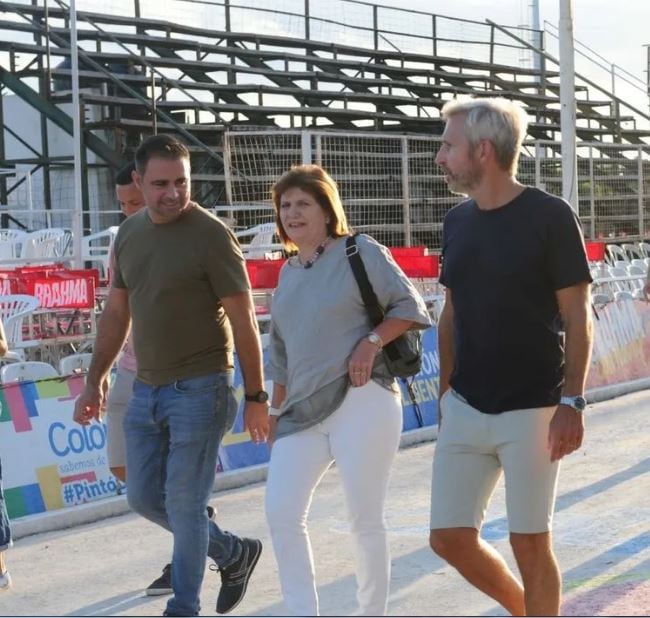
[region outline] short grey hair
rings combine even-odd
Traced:
[[[527,132],[528,120],[527,114],[521,106],[510,100],[499,97],[492,98],[477,98],[465,100],[453,100],[446,103],[441,110],[442,117],[445,121],[454,116],[464,114],[465,118],[464,128],[466,137],[473,150],[481,140],[489,140],[493,145],[499,166],[514,176],[516,172],[521,146]]]

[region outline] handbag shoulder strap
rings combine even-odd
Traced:
[[[382,322],[384,318],[384,312],[380,306],[376,295],[369,280],[363,261],[360,255],[358,246],[356,242],[357,233],[348,237],[346,241],[346,257],[347,257],[360,290],[361,296],[371,321],[375,327]]]

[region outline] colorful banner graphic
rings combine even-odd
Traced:
[[[2,457],[5,494],[10,517],[15,518],[101,499],[117,493],[118,485],[108,468],[106,454],[106,428],[101,422],[82,428],[72,421],[74,399],[83,387],[83,375],[57,379],[5,385],[0,388],[0,453]],[[650,304],[639,300],[624,300],[598,308],[595,317],[595,336],[591,367],[587,383],[588,389],[647,377],[650,373]],[[437,329],[433,326],[423,334],[424,354],[422,371],[413,381],[411,387],[417,406],[412,405],[406,385],[401,384],[404,417],[403,430],[436,424],[438,414],[439,360],[437,350]],[[267,445],[254,445],[243,426],[243,388],[240,371],[237,367],[234,381],[239,410],[234,426],[224,439],[219,458],[219,470],[232,470],[267,462],[270,454]],[[268,391],[273,386],[267,382]]]
[[[596,309],[594,319],[594,343],[590,370],[587,381],[588,389],[650,377],[650,304],[640,300],[627,299],[609,303]]]
[[[401,384],[404,421],[403,422],[403,431],[437,423],[437,404],[439,365],[437,347],[437,329],[433,326],[425,332],[423,338],[423,362],[422,371],[413,379],[412,388],[417,407],[412,404],[405,384]],[[231,470],[267,462],[269,458],[269,450],[267,445],[257,445],[251,442],[249,434],[244,430],[243,413],[243,390],[241,374],[237,365],[234,382],[239,406],[238,414],[231,432],[225,436],[220,454],[220,470]],[[266,389],[271,393],[272,383],[267,382]],[[268,351],[264,349],[264,362],[268,360]]]
[[[45,381],[10,384],[0,386],[0,454],[2,458],[4,491],[10,519],[76,505],[116,495],[119,485],[108,469],[106,453],[106,426],[101,422],[82,427],[72,421],[74,400],[83,387],[84,376],[74,375]],[[436,328],[431,328],[423,335],[424,355],[422,372],[414,379],[412,387],[418,409],[411,403],[406,387],[402,385],[405,431],[437,422],[438,364]],[[239,409],[233,428],[225,437],[220,451],[218,471],[231,470],[268,462],[269,446],[253,444],[243,426],[243,407],[244,393],[240,371],[237,365],[234,382]],[[269,381],[266,386],[269,391],[273,387]]]
[[[77,375],[54,379],[3,385],[0,391],[0,452],[3,463],[3,484],[8,510],[12,518],[75,505],[116,494],[118,487],[108,468],[106,458],[106,427],[98,423],[83,428],[72,421],[73,403],[83,386],[84,377]]]

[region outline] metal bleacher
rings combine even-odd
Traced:
[[[403,52],[393,49],[369,49],[340,43],[240,32],[224,32],[185,26],[162,20],[80,12],[78,18],[86,27],[78,31],[78,41],[92,44],[92,52],[86,44],[80,74],[83,85],[92,89],[83,95],[85,105],[104,105],[108,114],[87,129],[110,128],[116,122],[128,120],[127,126],[147,131],[151,126],[151,108],[144,114],[134,113],[144,101],[118,86],[118,81],[143,95],[153,84],[157,110],[191,117],[201,110],[212,115],[212,124],[222,126],[228,123],[278,127],[275,116],[289,116],[293,127],[326,120],[331,128],[350,129],[365,127],[411,131],[441,129],[440,120],[430,113],[458,94],[502,95],[522,101],[533,120],[530,136],[554,140],[560,129],[555,103],[559,103],[559,72],[555,62],[546,54],[539,70],[490,61],[495,51],[487,48],[485,61]],[[650,136],[650,132],[615,131],[612,125],[635,120],[616,111],[622,102],[612,96],[596,98],[587,86],[578,83],[579,137],[587,139],[617,138],[635,140]],[[0,2],[0,11],[24,17],[22,22],[2,20],[0,30],[27,32],[36,39],[45,37],[44,7]],[[51,5],[48,14],[51,57],[69,58],[69,33],[67,9]],[[16,55],[41,58],[48,52],[44,42],[21,43],[9,36],[0,43],[0,48],[9,53],[12,66],[16,66]],[[48,73],[60,86],[49,93],[50,102],[70,102],[69,67],[52,65]],[[33,61],[15,74],[21,79],[41,76],[39,63]],[[190,91],[207,91],[215,99],[207,103],[189,95]],[[269,98],[290,97],[290,104],[274,105]],[[196,131],[201,122],[180,122],[187,130]],[[507,33],[508,29],[492,23],[491,28]],[[169,76],[172,71],[182,72],[180,79]],[[224,120],[223,114],[233,114],[232,120]],[[244,99],[242,95],[255,95],[255,100]],[[413,111],[403,111],[402,106],[413,107]],[[88,66],[92,60],[100,67]]]

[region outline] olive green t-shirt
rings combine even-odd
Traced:
[[[243,256],[234,235],[223,223],[196,204],[191,204],[178,220],[159,225],[152,222],[146,207],[122,223],[114,244],[115,266],[112,286],[128,290],[138,379],[150,385],[161,385],[214,372],[222,372],[233,368],[233,341],[231,328],[219,299],[250,290]]]

